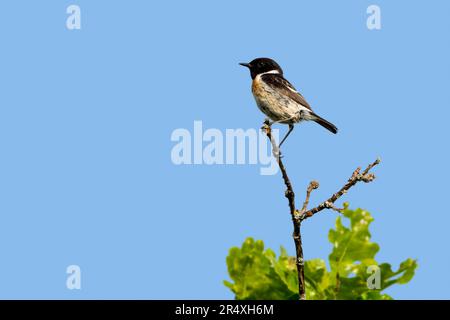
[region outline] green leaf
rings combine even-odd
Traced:
[[[417,261],[412,259],[407,259],[401,263],[397,271],[393,271],[390,264],[384,263],[379,266],[382,280],[381,288],[384,289],[393,285],[394,284],[403,284],[407,283],[411,280],[415,273],[415,269],[417,268]]]
[[[309,300],[321,300],[326,298],[328,296],[324,293],[329,284],[328,278],[329,279],[325,261],[321,259],[313,259],[305,262],[305,278],[307,298]]]
[[[240,300],[251,299],[288,299],[296,296],[296,289],[290,291],[289,278],[294,275],[288,266],[281,266],[277,264],[285,264],[288,258],[286,254],[279,262],[275,258],[275,253],[269,249],[264,251],[264,245],[262,241],[255,241],[251,238],[246,239],[241,248],[234,247],[230,249],[230,252],[227,258],[227,264],[230,277],[235,283],[224,281],[225,285],[233,291],[236,299]],[[290,275],[286,274],[288,269]]]
[[[336,221],[336,228],[329,231],[329,241],[333,244],[333,249],[329,257],[331,271],[336,274],[337,272],[342,277],[347,277],[353,270],[354,262],[360,262],[366,265],[377,264],[374,258],[379,249],[379,245],[370,241],[371,235],[368,228],[373,219],[368,212],[361,209],[353,210],[345,209],[342,215],[350,220],[350,228],[345,227],[342,222],[342,218],[338,217]]]
[[[392,300],[394,299],[390,296],[386,294],[382,294],[377,290],[366,291],[362,296],[362,300]]]
[[[295,258],[288,256],[287,251],[282,246],[280,249],[280,255],[278,261],[276,259],[275,254],[271,259],[272,264],[276,273],[282,282],[287,286],[290,291],[294,294],[298,291],[298,284],[297,267],[295,262]]]

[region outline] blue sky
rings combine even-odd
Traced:
[[[362,207],[373,213],[372,238],[382,246],[377,260],[396,264],[409,257],[418,259],[419,269],[410,284],[393,288],[387,292],[399,299],[450,299],[449,215],[447,205],[450,154],[448,148],[450,57],[448,1],[288,1],[276,3],[261,1],[165,1],[3,1],[0,14],[1,56],[0,133],[0,244],[2,259],[0,267],[0,298],[173,298],[226,299],[234,297],[222,283],[227,277],[225,260],[229,247],[239,245],[248,235],[264,240],[267,246],[276,249],[282,244],[293,254],[291,223],[280,176],[261,176],[258,165],[174,165],[170,158],[174,143],[170,138],[174,129],[185,128],[192,131],[195,120],[201,120],[205,129],[259,128],[264,117],[252,101],[249,73],[237,64],[261,56],[273,57],[284,67],[286,77],[301,91],[317,113],[335,123],[341,129],[336,137],[313,123],[299,125],[284,146],[285,162],[300,200],[311,178],[322,183],[311,199],[314,205],[338,189],[356,167],[382,157],[375,183],[354,187],[345,199],[353,208]],[[334,212],[323,212],[303,224],[305,258],[326,258],[331,249],[326,237],[335,220]],[[382,30],[369,31],[366,26],[366,8],[373,3],[381,7]],[[79,265],[82,271],[82,290],[66,289],[67,265]],[[81,30],[66,29],[66,7],[73,3],[81,7]]]

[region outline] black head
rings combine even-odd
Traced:
[[[259,74],[272,71],[278,71],[282,76],[283,72],[281,68],[274,60],[267,58],[258,58],[256,59],[255,59],[249,63],[240,63],[240,65],[247,67],[250,69],[252,79],[253,79]]]

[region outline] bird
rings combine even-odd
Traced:
[[[333,124],[316,114],[300,92],[298,92],[292,84],[284,78],[283,71],[279,64],[271,58],[257,58],[248,63],[239,63],[240,65],[249,68],[252,81],[252,92],[258,107],[268,118],[269,126],[275,123],[287,124],[289,128],[278,147],[282,145],[294,128],[294,125],[303,121],[313,121],[335,134],[338,132],[338,128]]]

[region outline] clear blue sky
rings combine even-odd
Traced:
[[[376,169],[377,181],[355,187],[345,199],[354,207],[364,207],[376,217],[372,229],[373,239],[381,244],[378,260],[397,264],[407,257],[418,258],[420,268],[410,284],[387,291],[396,298],[450,298],[450,270],[448,190],[450,155],[448,145],[450,57],[450,3],[446,1],[287,1],[184,1],[11,1],[2,1],[0,16],[1,51],[0,93],[0,298],[233,298],[221,281],[227,278],[225,260],[229,247],[239,245],[248,235],[263,240],[275,250],[282,244],[293,254],[292,231],[281,176],[261,176],[257,165],[175,166],[171,160],[171,133],[178,128],[192,129],[195,120],[202,120],[204,128],[258,128],[263,119],[251,96],[249,73],[237,64],[261,56],[273,57],[284,67],[286,76],[304,95],[316,111],[341,128],[336,136],[311,123],[298,126],[284,147],[285,162],[300,200],[310,179],[320,180],[322,186],[311,198],[315,205],[342,185],[357,165],[366,165],[380,155],[384,162]],[[326,234],[334,224],[335,212],[324,212],[303,224],[305,258],[326,258],[330,250]],[[370,32],[366,27],[366,9],[371,3],[381,6],[382,30]],[[82,290],[69,290],[65,287],[67,265],[78,264],[82,271]],[[82,30],[66,30],[66,7],[72,3],[80,5]]]

